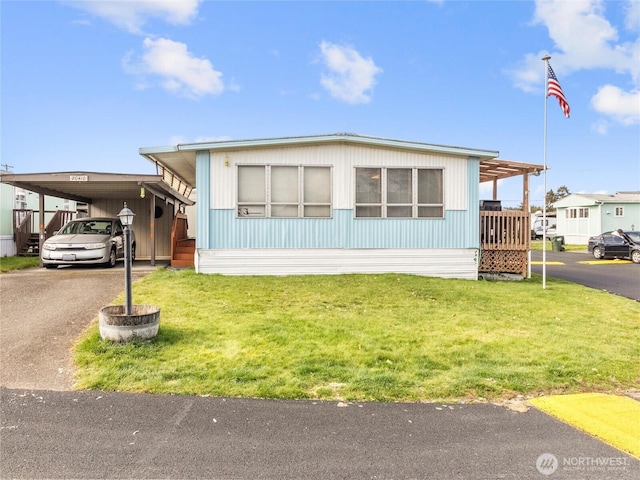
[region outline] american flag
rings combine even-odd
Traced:
[[[547,61],[548,73],[548,82],[547,97],[552,96],[557,97],[560,107],[564,114],[566,118],[570,118],[570,107],[565,97],[562,89],[552,68]]]

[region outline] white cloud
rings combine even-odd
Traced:
[[[222,93],[225,88],[222,79],[222,73],[215,70],[208,59],[194,57],[188,50],[186,44],[162,38],[154,39],[146,38],[143,43],[145,51],[138,63],[133,63],[129,55],[122,61],[126,72],[139,76],[143,80],[138,83],[140,87],[147,86],[147,76],[159,77],[161,86],[168,91],[191,98],[197,98],[207,95],[216,95]]]
[[[382,72],[381,68],[377,67],[371,58],[364,58],[353,48],[349,46],[339,45],[324,41],[320,43],[321,60],[327,70],[321,77],[321,85],[335,98],[351,104],[367,103],[371,100],[368,92],[372,90],[376,82],[375,77]]]
[[[616,86],[610,85],[605,85],[599,89],[597,93],[591,98],[591,106],[597,111],[605,115],[613,118],[623,125],[631,125],[640,123],[640,90],[626,92]]]
[[[640,2],[631,0],[627,2],[625,14],[626,14],[625,27],[629,30],[635,32],[640,32]]]
[[[197,14],[199,5],[202,0],[87,0],[71,0],[64,3],[102,18],[119,27],[132,33],[141,34],[143,27],[150,18],[159,18],[171,24],[180,25],[188,25]]]
[[[611,2],[607,4],[602,0],[537,0],[533,24],[545,26],[554,45],[551,63],[562,85],[563,78],[575,71],[591,69],[608,69],[620,75],[630,76],[635,88],[628,92],[624,92],[618,87],[608,86],[617,89],[616,98],[635,98],[637,89],[640,84],[640,36],[633,41],[622,42],[618,31],[605,16],[605,8],[621,8],[625,16],[625,25],[629,31],[640,32],[640,4],[635,0],[629,0],[625,3]],[[549,52],[541,51],[536,54],[527,53],[515,68],[506,73],[511,76],[515,86],[527,92],[540,92],[544,86],[545,72],[541,57]],[[619,123],[628,124],[635,122],[629,120],[636,116],[623,102],[613,101],[613,90],[605,90],[604,94],[600,91],[593,97],[592,104],[596,110]],[[571,104],[571,94],[564,89]]]

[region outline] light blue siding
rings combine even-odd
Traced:
[[[467,209],[467,224],[463,226],[463,230],[468,237],[469,246],[475,248],[479,248],[480,223],[479,216],[479,195],[480,173],[480,159],[476,157],[470,157],[467,166],[467,186],[466,184],[468,202]]]
[[[469,248],[479,248],[479,195],[478,191],[479,173],[479,160],[470,157],[467,167],[467,182],[458,186],[468,192],[467,210],[445,210],[445,219],[355,219],[353,209],[334,209],[332,219],[237,218],[235,209],[211,209],[207,218],[209,246],[200,248],[222,249],[271,248],[309,249],[313,248],[348,249],[367,248],[428,248],[432,249]],[[206,193],[198,191],[198,202]]]
[[[199,182],[196,192],[196,215],[198,220],[196,226],[196,248],[210,248],[211,243],[209,219],[211,191],[211,183],[208,181]],[[210,172],[211,168],[210,161],[210,155],[209,151],[198,151],[196,154],[196,174],[197,178],[210,179]]]
[[[475,219],[471,219],[467,211],[446,211],[446,219],[354,219],[353,210],[333,210],[333,219],[279,219],[273,218],[255,219],[240,219],[235,217],[235,210],[211,210],[210,227],[211,248],[216,249],[241,248],[446,248],[478,248],[477,214]],[[475,225],[474,229],[470,229],[468,225]]]

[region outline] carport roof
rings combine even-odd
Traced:
[[[472,148],[438,145],[368,136],[349,133],[338,133],[337,134],[291,137],[241,140],[225,140],[202,143],[182,144],[173,146],[140,148],[139,153],[156,165],[157,170],[172,181],[178,180],[192,187],[196,187],[196,151],[231,152],[235,150],[289,146],[314,145],[339,142],[377,147],[411,150],[449,155],[460,155],[478,158],[480,162],[480,183],[543,171],[544,167],[540,165],[498,159],[499,152]]]
[[[44,195],[67,199],[90,204],[96,199],[120,199],[139,195],[141,187],[160,198],[169,201],[175,201],[189,205],[195,203],[188,198],[190,191],[189,187],[179,191],[169,185],[162,175],[119,174],[92,172],[81,172],[72,172],[34,173],[18,174],[4,172],[0,174],[0,182]]]

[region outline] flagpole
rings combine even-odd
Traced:
[[[542,230],[543,234],[542,267],[542,288],[546,290],[546,235],[547,231],[546,208],[547,178],[547,108],[548,86],[548,62],[551,58],[548,54],[541,58],[544,62],[545,67],[544,80],[545,78],[544,96],[544,111],[543,156],[543,211]]]

